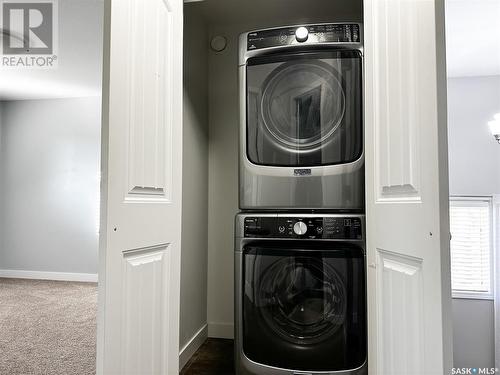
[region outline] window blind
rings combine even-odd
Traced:
[[[467,293],[465,294],[491,295],[491,267],[492,263],[491,240],[491,204],[489,200],[469,199],[453,199],[450,203],[451,251],[451,266],[452,288],[454,294]]]

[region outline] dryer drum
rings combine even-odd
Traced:
[[[293,61],[279,65],[269,76],[263,84],[261,106],[262,120],[267,133],[273,141],[291,151],[311,151],[327,144],[342,122],[346,108],[346,100],[343,79],[335,67],[318,60],[313,61]]]

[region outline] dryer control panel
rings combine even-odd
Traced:
[[[294,45],[298,44],[321,43],[360,43],[360,28],[359,24],[351,23],[346,23],[342,24],[326,24],[308,25],[256,31],[248,33],[247,42],[247,50],[249,51],[266,48]]]
[[[363,239],[362,224],[360,217],[306,217],[246,217],[244,220],[244,237],[250,238],[316,239],[360,240]]]

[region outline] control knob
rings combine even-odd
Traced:
[[[304,235],[307,231],[307,226],[304,222],[300,221],[299,221],[295,223],[293,229],[296,235]]]
[[[300,27],[296,29],[295,36],[297,41],[299,42],[303,42],[307,41],[309,32],[307,28],[305,27]]]

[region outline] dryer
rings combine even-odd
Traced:
[[[365,256],[364,215],[242,213],[236,216],[235,241],[235,354],[236,374],[241,375],[283,375],[306,374],[367,375],[366,279]]]
[[[364,174],[362,88],[362,26],[357,23],[304,25],[261,30],[245,33],[240,36],[239,57],[240,92],[240,210],[270,210],[320,209],[348,211],[362,211],[364,207]]]

